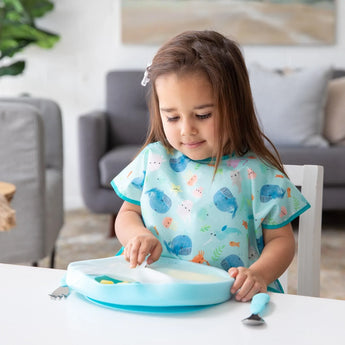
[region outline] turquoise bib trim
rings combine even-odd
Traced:
[[[283,227],[288,224],[292,221],[298,217],[307,210],[311,207],[309,203],[306,205],[299,211],[293,215],[284,222],[278,225],[270,225],[262,224],[262,227],[265,229],[275,229]]]
[[[138,201],[125,196],[125,195],[120,192],[114,182],[114,180],[112,180],[111,183],[111,185],[118,196],[122,199],[130,203],[140,206],[140,202]]]

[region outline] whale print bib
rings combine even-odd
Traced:
[[[223,157],[214,176],[214,165],[210,159],[194,161],[176,150],[167,150],[159,141],[148,145],[140,153],[111,183],[115,191],[122,199],[134,204],[140,205],[144,224],[161,242],[163,249],[162,255],[226,269],[241,266],[248,267],[258,259],[264,247],[262,228],[273,230],[282,227],[311,207],[292,182],[279,171],[265,164],[251,152],[239,157],[233,154]],[[272,291],[281,291],[280,283],[276,282],[270,285]]]

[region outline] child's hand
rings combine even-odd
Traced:
[[[126,260],[130,262],[130,267],[134,268],[144,262],[146,256],[150,254],[150,255],[147,259],[147,263],[150,264],[159,259],[162,252],[162,247],[159,241],[156,237],[151,234],[142,235],[136,236],[129,240],[124,250],[124,256]]]
[[[235,279],[234,283],[231,289],[231,293],[234,294],[236,293],[236,300],[244,302],[251,300],[254,295],[260,292],[267,292],[267,286],[263,278],[254,272],[250,268],[240,267],[233,267],[228,270],[229,275]]]

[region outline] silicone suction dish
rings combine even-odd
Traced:
[[[158,307],[204,306],[223,302],[231,298],[230,291],[234,279],[230,277],[226,271],[216,268],[182,260],[163,257],[148,267],[130,269],[128,264],[122,256],[75,262],[68,266],[66,278],[67,285],[91,300],[106,305]]]

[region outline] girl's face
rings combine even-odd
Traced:
[[[217,139],[215,133],[215,125],[216,109],[212,87],[205,75],[201,73],[189,73],[180,76],[174,73],[159,76],[155,83],[159,104],[160,113],[164,131],[167,139],[171,146],[193,160],[200,160],[216,156]]]

